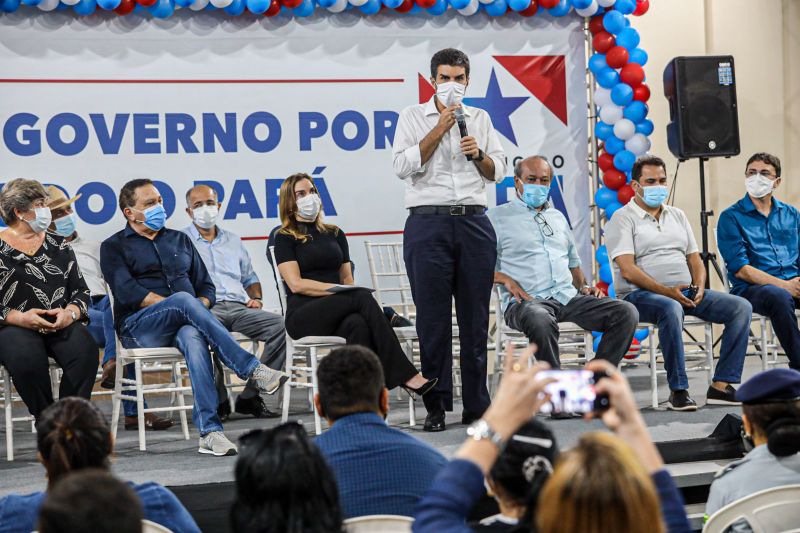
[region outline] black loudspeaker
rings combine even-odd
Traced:
[[[696,157],[706,158],[734,156],[740,154],[740,145],[733,56],[700,56],[696,57],[676,57],[665,68],[663,78],[665,95],[669,102],[671,122],[667,126],[668,145],[671,152],[681,160]]]

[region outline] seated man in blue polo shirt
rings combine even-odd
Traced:
[[[745,173],[746,196],[720,214],[718,229],[718,248],[727,266],[732,293],[743,297],[750,301],[755,312],[769,317],[779,341],[789,359],[791,368],[800,370],[800,331],[795,313],[800,297],[800,213],[796,208],[772,197],[781,182],[781,162],[776,156],[766,153],[755,153],[747,162]]]
[[[265,344],[261,361],[272,369],[280,369],[285,362],[286,336],[283,318],[279,315],[263,310],[261,283],[253,268],[251,259],[239,236],[222,228],[217,224],[220,205],[216,191],[207,185],[197,185],[186,192],[187,212],[193,223],[182,230],[190,237],[201,257],[216,288],[216,302],[211,311],[229,331],[241,333]],[[243,391],[236,397],[235,412],[261,418],[273,418],[280,415],[267,407],[254,384],[248,381]],[[215,357],[216,381],[220,404],[218,411],[223,420],[231,411],[219,358]]]
[[[215,288],[201,258],[185,233],[165,228],[166,214],[158,190],[150,179],[137,179],[124,184],[119,195],[119,206],[127,221],[127,226],[101,244],[101,269],[114,297],[115,327],[125,348],[137,348],[175,346],[184,354],[191,381],[194,399],[193,420],[200,433],[199,453],[219,456],[235,455],[238,449],[222,433],[222,425],[217,413],[217,395],[214,385],[214,373],[209,347],[213,348],[224,364],[233,370],[241,379],[250,379],[262,391],[272,395],[287,378],[286,374],[270,369],[239,345],[209,309],[215,302]]]
[[[553,169],[544,156],[532,156],[515,164],[515,196],[507,203],[491,209],[487,213],[497,234],[497,263],[494,282],[500,285],[505,320],[510,327],[522,332],[538,346],[537,359],[548,362],[553,368],[560,368],[558,347],[558,322],[574,322],[584,329],[604,332],[596,356],[617,365],[630,346],[639,316],[634,306],[624,301],[605,298],[599,289],[587,286],[571,230],[565,216],[548,202]]]
[[[319,413],[327,419],[331,428],[314,440],[336,477],[344,518],[383,514],[413,516],[413,508],[447,462],[441,454],[425,442],[403,432],[389,427],[385,421],[389,407],[389,392],[384,386],[384,377],[381,363],[372,351],[362,346],[351,345],[334,350],[320,361],[318,368],[319,391],[314,400]]]

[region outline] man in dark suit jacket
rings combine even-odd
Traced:
[[[315,404],[321,415],[327,419],[331,428],[315,440],[337,478],[344,518],[381,514],[413,516],[413,507],[448,461],[440,453],[427,444],[386,424],[385,420],[389,407],[389,392],[384,386],[383,372],[377,356],[369,349],[359,346],[346,346],[335,350],[321,360],[318,369],[319,392],[315,398]]]

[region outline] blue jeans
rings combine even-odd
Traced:
[[[641,321],[655,323],[658,329],[659,340],[665,364],[670,390],[688,390],[688,381],[685,371],[685,357],[682,335],[684,315],[691,315],[712,323],[721,323],[725,325],[720,348],[720,357],[715,369],[713,380],[730,383],[739,383],[746,353],[750,326],[752,318],[752,307],[748,301],[740,297],[706,289],[703,300],[694,308],[685,308],[674,299],[643,290],[636,290],[623,298],[634,305],[638,310]]]
[[[137,348],[175,346],[184,354],[194,397],[193,421],[202,436],[214,431],[222,431],[222,425],[217,415],[218,400],[214,382],[214,370],[209,346],[213,349],[223,363],[230,368],[242,379],[247,379],[259,364],[259,360],[241,347],[213,314],[197,299],[187,293],[179,292],[155,304],[140,310],[126,319],[121,327],[120,336],[121,343],[127,348]]]
[[[769,318],[780,343],[789,359],[791,368],[800,370],[800,331],[795,313],[798,303],[789,292],[782,288],[772,285],[750,285],[740,295],[751,302],[754,311]]]
[[[102,364],[105,365],[108,361],[116,358],[116,347],[114,333],[114,324],[111,307],[108,296],[105,296],[97,301],[93,298],[89,307],[88,312],[90,322],[87,327],[99,348],[103,348],[104,352]]]

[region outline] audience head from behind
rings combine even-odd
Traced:
[[[48,493],[40,509],[38,526],[40,533],[140,533],[142,529],[143,509],[137,495],[129,485],[115,478],[106,471],[95,469],[89,469],[67,475],[54,484]]]
[[[286,178],[282,184],[279,193],[279,213],[281,224],[280,232],[291,236],[303,242],[308,239],[305,229],[297,223],[311,224],[319,231],[323,233],[337,232],[338,228],[334,225],[324,223],[322,214],[323,208],[321,197],[312,177],[304,173],[296,173]]]
[[[134,231],[141,234],[154,234],[164,227],[166,220],[166,213],[161,195],[151,179],[142,178],[132,180],[124,184],[119,193],[119,208]]]
[[[742,416],[745,434],[750,438],[755,446],[766,444],[770,453],[778,457],[786,457],[800,452],[800,371],[786,368],[776,368],[759,373],[743,384],[737,392],[736,399],[742,402]]]
[[[36,425],[38,456],[47,471],[48,482],[50,487],[71,472],[86,469],[108,469],[113,446],[110,431],[104,416],[94,404],[82,398],[76,397],[66,397],[53,404],[43,411]]]
[[[272,429],[256,430],[242,436],[239,442],[239,457],[235,468],[236,496],[229,515],[232,533],[330,533],[342,530],[342,514],[337,487],[333,474],[318,449],[310,440],[301,424],[290,422],[278,426]]]
[[[591,432],[583,435],[575,447],[562,454],[554,469],[553,473],[542,489],[535,515],[536,532],[541,533],[569,532],[574,533],[600,533],[610,531],[633,533],[660,533],[665,531],[657,492],[650,475],[629,446],[614,434]]]
[[[384,376],[381,364],[377,356],[368,348],[357,345],[348,345],[334,350],[321,360],[318,367],[319,391],[314,400],[318,411],[331,425],[337,420],[346,416],[359,413],[375,413],[385,419],[389,411],[389,394],[384,385]]]

